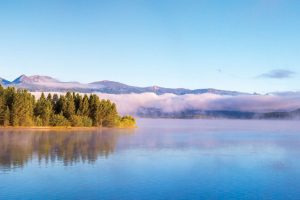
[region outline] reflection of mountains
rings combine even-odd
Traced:
[[[100,156],[104,156],[106,157],[114,151],[119,134],[117,129],[112,132],[110,130],[94,131],[88,132],[84,131],[83,133],[73,132],[50,132],[34,131],[26,132],[19,130],[21,131],[8,131],[0,132],[0,167],[8,168],[24,166],[28,160],[31,160],[33,156],[37,156],[39,160],[52,161],[60,160],[66,165],[71,164],[74,162],[85,162],[83,161],[93,162]]]

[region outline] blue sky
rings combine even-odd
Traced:
[[[222,89],[238,90],[248,92],[262,92],[292,90],[300,90],[300,11],[300,2],[285,0],[221,0],[217,1],[203,0],[143,0],[69,0],[35,0],[0,0],[0,76],[10,80],[21,74],[34,75],[34,74],[49,75],[64,81],[72,81],[89,82],[101,80],[113,80],[128,84],[141,86],[158,85],[168,87],[206,88],[210,87]]]

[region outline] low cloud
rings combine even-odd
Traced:
[[[205,94],[192,94],[180,95],[170,94],[158,95],[154,93],[130,94],[112,94],[96,93],[102,99],[109,99],[117,104],[118,110],[121,114],[130,114],[135,115],[140,108],[155,108],[167,113],[178,112],[188,110],[203,110],[216,111],[220,110],[237,111],[262,112],[281,111],[292,111],[300,108],[300,94],[279,96],[281,95],[252,95],[230,96],[219,95],[207,93]],[[40,96],[40,92],[35,92],[33,93],[37,98]]]
[[[282,111],[291,111],[300,108],[300,96],[286,96],[264,95],[255,95],[233,96],[224,96],[212,94],[197,94],[177,95],[171,94],[157,95],[153,93],[144,93],[142,94],[123,94],[119,95],[111,94],[98,94],[101,98],[110,99],[116,103],[120,112],[124,114],[135,114],[140,107],[149,108],[156,108],[169,113],[193,109],[198,110],[225,110],[244,111],[259,112]]]
[[[281,79],[290,78],[294,76],[296,73],[296,72],[288,70],[280,69],[275,69],[277,70],[272,70],[266,73],[261,74],[261,75],[257,77],[260,78],[264,78]]]

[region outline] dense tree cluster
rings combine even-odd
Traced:
[[[96,94],[86,95],[82,96],[82,95],[69,92],[64,95],[59,96],[55,93],[53,96],[49,93],[47,97],[42,93],[40,98],[36,100],[34,95],[33,95],[26,90],[9,87],[5,89],[0,84],[0,126],[62,126],[85,127],[135,127],[135,119],[130,116],[120,117],[117,111],[116,105],[108,100],[101,100]]]

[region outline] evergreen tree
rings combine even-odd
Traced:
[[[99,117],[101,121],[101,126],[110,127],[116,126],[117,122],[118,124],[118,119],[119,117],[117,112],[116,105],[108,100],[102,100],[100,104],[100,108]]]
[[[78,114],[79,114],[80,105],[82,104],[82,96],[81,95],[77,93],[76,96],[74,93],[73,95],[75,107],[75,113]]]
[[[101,122],[99,118],[99,110],[100,100],[98,96],[93,94],[91,96],[90,94],[89,103],[89,116],[92,120],[93,124],[93,126],[100,126],[101,124]]]
[[[47,96],[47,101],[51,102],[52,100],[52,96],[50,92]]]
[[[79,115],[85,116],[89,116],[89,99],[87,95],[84,95],[83,99],[81,100],[78,112]]]
[[[12,106],[16,93],[16,91],[14,87],[9,87],[4,91],[4,95],[5,105],[9,107],[9,110],[12,110]]]
[[[13,126],[28,126],[33,125],[33,107],[34,107],[33,103],[33,99],[32,95],[25,90],[19,89],[16,93],[13,99],[11,113],[11,118],[12,116],[11,122]]]
[[[60,97],[57,103],[57,113],[55,114],[64,114],[65,111],[67,107],[66,103],[66,99],[64,95],[60,95]]]
[[[57,103],[59,99],[58,95],[56,94],[54,94],[51,100],[53,111],[55,113],[57,113]]]
[[[74,116],[75,112],[75,105],[73,95],[69,92],[68,91],[65,97],[66,101],[64,106],[63,107],[63,115],[68,119],[70,119],[73,114]]]
[[[44,93],[42,93],[41,97],[40,97],[35,106],[34,113],[37,118],[37,120],[41,119],[41,125],[43,126],[47,126],[49,125],[51,114],[52,116],[53,109],[51,101],[51,94],[49,98],[49,94],[46,100]],[[40,123],[39,124],[40,126]]]
[[[5,109],[6,109],[4,97],[4,91],[2,86],[0,84],[0,125],[4,126],[2,125],[4,125],[5,115]]]
[[[64,126],[87,127],[93,126],[97,127],[101,126],[106,127],[135,127],[135,122],[134,118],[130,116],[120,117],[117,111],[116,105],[108,100],[102,100],[96,95],[92,93],[89,97],[86,95],[82,96],[78,94],[68,92],[65,96],[61,94],[59,98],[57,94],[52,95],[48,94],[46,99],[44,92],[42,93],[40,98],[36,101],[34,96],[27,91],[20,89],[16,90],[13,88],[4,88],[0,86],[0,126],[29,126],[33,125],[40,126]]]

